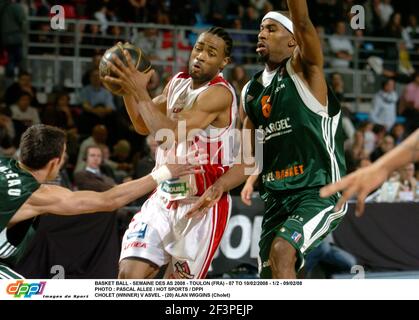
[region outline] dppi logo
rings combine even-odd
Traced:
[[[45,288],[46,282],[32,283],[25,283],[21,280],[19,280],[15,283],[9,284],[6,290],[7,294],[14,295],[14,297],[19,298],[23,296],[25,298],[31,298],[33,294],[34,295],[41,295],[43,292]]]

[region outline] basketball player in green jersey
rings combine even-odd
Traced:
[[[7,264],[13,264],[21,257],[29,240],[35,234],[36,217],[45,213],[50,213],[60,215],[75,215],[85,213],[112,211],[129,203],[153,190],[159,182],[169,178],[195,172],[192,165],[170,164],[163,166],[163,170],[158,169],[148,176],[119,185],[105,192],[82,191],[74,192],[59,186],[42,184],[47,181],[55,179],[64,161],[66,136],[62,130],[54,127],[43,125],[36,125],[27,129],[22,136],[20,147],[20,157],[19,161],[12,159],[0,157],[0,279],[22,278],[22,276],[13,271]]]
[[[262,278],[296,278],[296,272],[304,265],[304,256],[315,247],[339,224],[347,209],[346,204],[338,211],[333,210],[340,197],[337,193],[327,198],[320,198],[319,189],[329,183],[339,180],[345,173],[342,130],[340,108],[337,100],[327,86],[323,70],[323,58],[321,44],[309,16],[306,0],[288,0],[289,13],[269,12],[262,20],[258,37],[257,52],[265,63],[265,70],[256,74],[246,86],[242,95],[242,101],[244,112],[244,129],[250,129],[254,133],[259,128],[263,133],[263,166],[260,174],[262,199],[266,202],[260,244],[260,274]],[[188,213],[190,217],[200,217],[226,191],[242,183],[245,179],[245,164],[235,166],[222,176],[200,199]],[[248,145],[253,143],[251,138],[243,144]]]

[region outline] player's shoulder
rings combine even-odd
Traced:
[[[192,77],[188,74],[190,73],[184,72],[180,72],[176,74],[172,79],[172,80],[179,79],[189,79]]]
[[[210,86],[221,85],[229,86],[229,82],[221,75],[219,74],[210,81],[208,85]]]

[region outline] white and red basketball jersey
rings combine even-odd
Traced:
[[[237,100],[234,89],[220,74],[205,85],[197,89],[191,89],[192,79],[187,73],[178,73],[170,82],[168,88],[167,115],[172,119],[176,119],[178,113],[192,108],[198,96],[203,92],[213,86],[218,85],[225,86],[230,92],[233,98],[230,110],[230,122],[228,126],[222,128],[218,128],[210,125],[206,128],[195,133],[182,142],[178,143],[170,150],[165,150],[161,147],[158,148],[156,159],[156,168],[167,162],[168,157],[173,156],[175,152],[177,156],[185,155],[190,151],[198,149],[204,149],[209,155],[209,163],[200,167],[205,171],[201,174],[189,175],[178,178],[165,181],[159,185],[157,190],[158,194],[171,201],[184,199],[202,195],[206,189],[210,186],[234,164],[235,154],[238,150],[239,142],[237,138],[236,125],[238,114]],[[182,128],[180,127],[178,132],[182,132]],[[186,134],[186,127],[182,133]],[[160,139],[157,135],[155,139]]]

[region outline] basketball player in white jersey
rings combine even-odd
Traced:
[[[164,181],[144,204],[140,212],[135,215],[123,239],[120,261],[120,278],[154,278],[162,266],[168,265],[165,278],[205,278],[214,255],[219,245],[231,212],[231,199],[227,192],[204,218],[188,219],[185,215],[196,199],[233,165],[233,152],[236,148],[234,138],[234,131],[238,114],[237,104],[233,87],[219,74],[229,62],[233,40],[222,28],[213,27],[200,35],[191,53],[188,73],[181,72],[174,76],[161,95],[151,100],[146,88],[153,71],[146,74],[137,71],[131,61],[129,54],[125,52],[128,63],[126,67],[116,56],[109,66],[118,77],[106,77],[105,81],[123,86],[126,109],[138,133],[157,135],[155,140],[159,140],[160,129],[170,129],[174,134],[176,140],[171,146],[166,142],[160,145],[157,151],[156,169],[175,153],[180,154],[192,149],[204,149],[210,156],[209,163],[202,166],[203,173]],[[191,139],[182,139],[180,122],[187,127],[183,135],[190,134]]]

